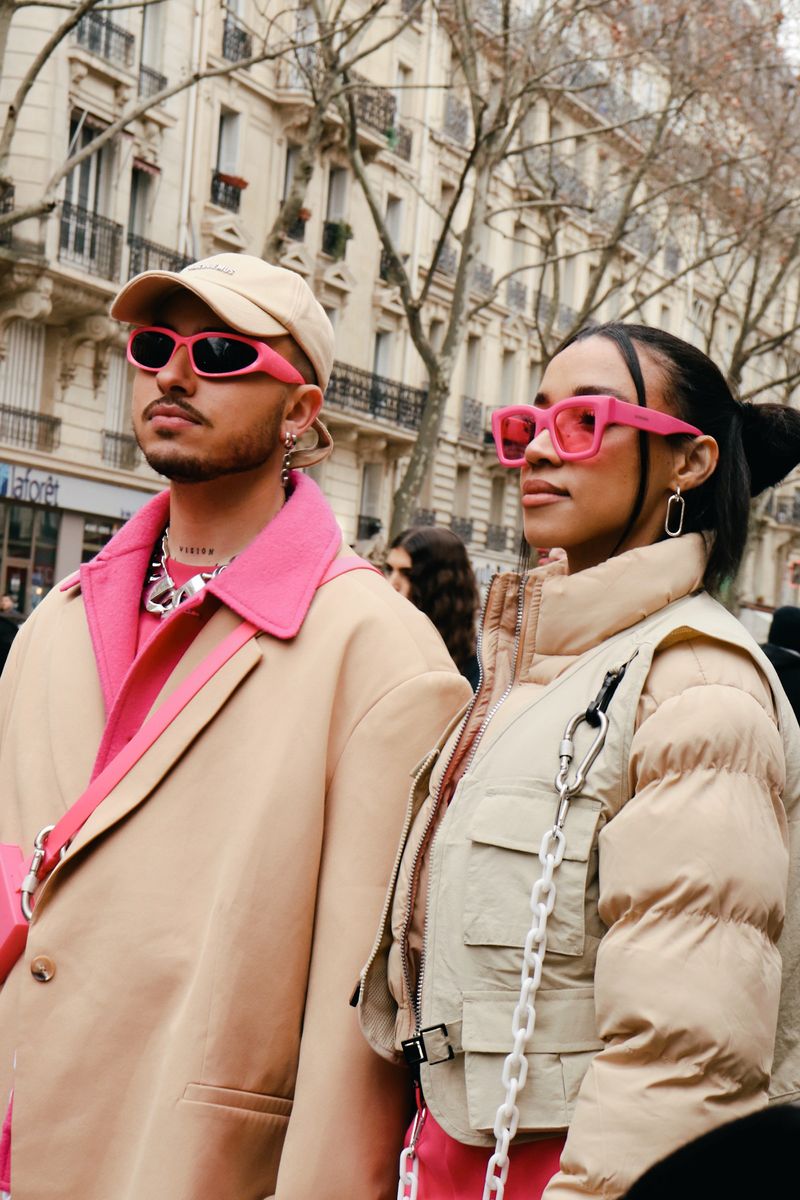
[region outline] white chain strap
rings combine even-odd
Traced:
[[[397,1200],[417,1200],[419,1163],[416,1153],[416,1147],[427,1116],[427,1108],[424,1104],[417,1109],[408,1146],[401,1152],[399,1170],[399,1179],[397,1195]]]

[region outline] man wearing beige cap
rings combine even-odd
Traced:
[[[133,326],[127,355],[134,366],[133,426],[146,459],[171,482],[96,557],[46,598],[17,638],[0,685],[0,841],[31,850],[38,835],[46,857],[26,880],[32,914],[25,947],[0,991],[0,1098],[11,1097],[0,1154],[0,1185],[17,1200],[62,1196],[77,1200],[385,1200],[394,1194],[398,1131],[408,1099],[403,1078],[363,1044],[348,1002],[373,934],[404,815],[411,772],[470,693],[429,622],[345,548],[332,512],[314,483],[295,469],[326,457],[332,442],[318,415],[334,358],[331,324],[300,276],[248,256],[221,254],[176,272],[147,272],[119,293],[111,314]],[[101,797],[59,856],[51,843],[91,778]]]

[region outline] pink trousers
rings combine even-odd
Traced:
[[[418,1173],[418,1200],[481,1200],[488,1160],[492,1152],[490,1148],[463,1145],[445,1133],[428,1112],[417,1143]],[[510,1166],[504,1200],[539,1200],[546,1185],[558,1170],[566,1134],[561,1134],[532,1142],[513,1144],[510,1153]],[[411,1132],[410,1127],[405,1138],[408,1144]]]

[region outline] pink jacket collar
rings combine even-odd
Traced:
[[[295,471],[291,476],[293,491],[285,506],[223,574],[210,582],[206,590],[239,615],[277,638],[290,639],[299,632],[318,584],[342,545],[342,535],[331,510],[314,481]],[[135,656],[141,595],[154,546],[169,519],[169,491],[156,496],[126,523],[97,556],[61,585],[63,590],[80,583],[104,695],[112,699]],[[185,612],[202,601],[202,594],[178,611]]]

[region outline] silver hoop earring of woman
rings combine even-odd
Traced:
[[[677,537],[682,534],[685,514],[685,500],[681,493],[680,487],[676,486],[675,492],[668,498],[664,529],[668,537]]]

